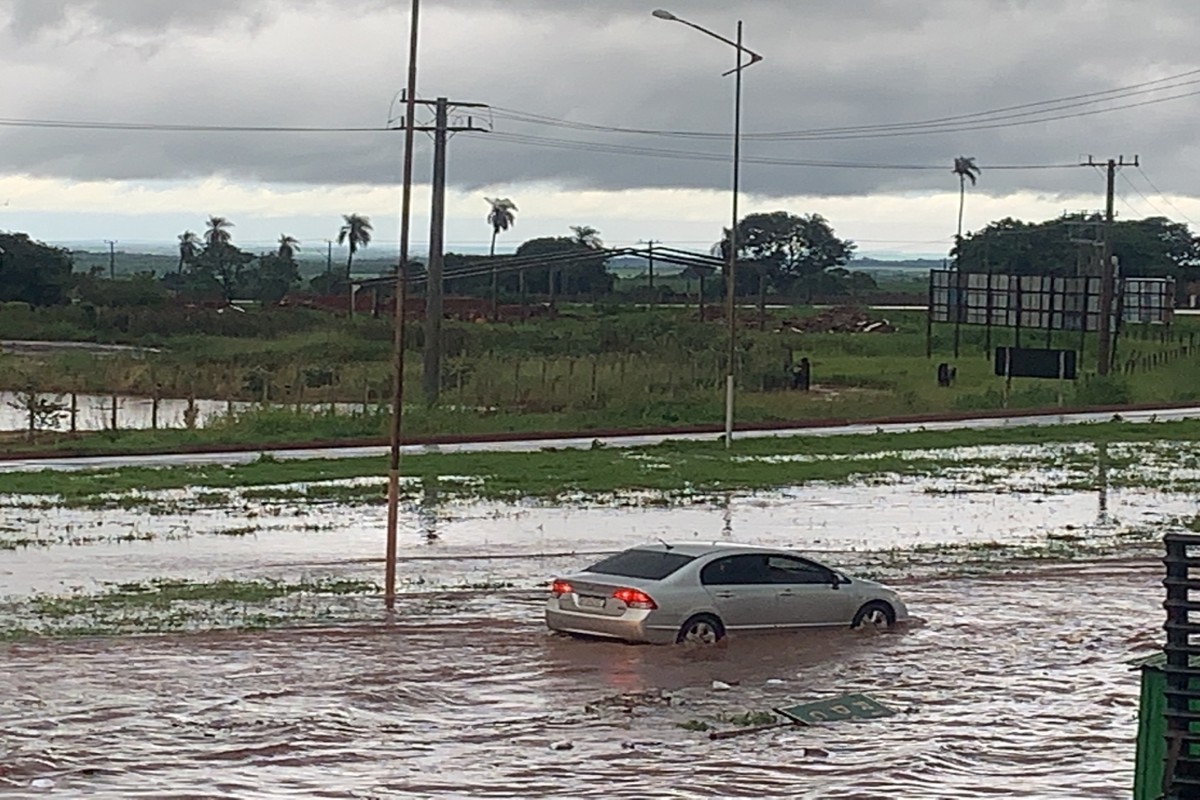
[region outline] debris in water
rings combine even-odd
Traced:
[[[712,691],[728,691],[732,689],[731,684],[718,680],[714,680],[712,683]]]
[[[574,749],[574,746],[573,742],[564,740],[553,744],[551,749],[557,751],[566,751]]]

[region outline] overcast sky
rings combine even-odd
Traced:
[[[652,18],[655,3],[731,38],[744,18],[746,44],[766,58],[745,72],[744,209],[822,213],[865,254],[944,255],[955,229],[958,199],[953,157],[973,155],[984,172],[967,199],[967,228],[1004,216],[1039,219],[1103,204],[1103,178],[1088,168],[999,169],[1076,164],[1081,158],[1141,155],[1142,170],[1126,169],[1117,185],[1119,215],[1200,219],[1200,174],[1194,130],[1200,103],[1200,59],[1200,17],[1186,0],[750,0],[739,5],[717,0],[424,0],[420,31],[419,94],[493,106],[473,113],[495,133],[457,135],[450,145],[449,243],[463,250],[487,243],[485,195],[511,197],[521,210],[502,246],[588,223],[615,245],[651,238],[698,247],[717,240],[728,221],[733,80],[720,74],[733,66],[734,50],[685,26]],[[407,62],[409,0],[0,0],[0,92],[5,120],[59,120],[180,125],[383,128],[394,117]],[[402,134],[395,132],[265,133],[130,131],[0,127],[0,226],[51,241],[170,241],[185,228],[200,229],[209,213],[228,216],[243,246],[262,246],[285,231],[322,252],[345,212],[369,214],[378,228],[380,256],[396,248]],[[416,168],[415,248],[427,241],[429,142],[421,137]],[[885,126],[962,116],[917,130]],[[1068,103],[1029,105],[1087,94]],[[1021,107],[987,118],[979,113]]]

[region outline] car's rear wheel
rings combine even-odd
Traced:
[[[881,601],[873,601],[866,604],[856,613],[851,626],[852,628],[873,629],[884,629],[892,627],[896,621],[895,610],[888,603]]]
[[[682,625],[677,638],[677,642],[682,644],[713,645],[725,637],[725,628],[718,617],[706,614],[702,614],[691,617]]]

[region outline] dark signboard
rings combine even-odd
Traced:
[[[995,375],[1002,377],[1020,377],[1074,380],[1077,376],[1077,353],[1073,350],[998,347],[995,351]]]
[[[1099,276],[1014,275],[995,273],[972,273],[949,270],[935,270],[930,273],[929,310],[931,321],[986,326],[1050,330],[1098,331],[1101,319],[1102,280]],[[1130,278],[1117,278],[1110,315],[1115,330],[1119,308],[1124,322],[1172,324],[1176,285],[1171,278]]]

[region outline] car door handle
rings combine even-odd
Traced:
[[[778,593],[778,597],[794,597],[798,595],[790,590],[786,590]]]
[[[721,599],[730,599],[735,597],[735,593],[729,591],[715,592],[714,596]]]

